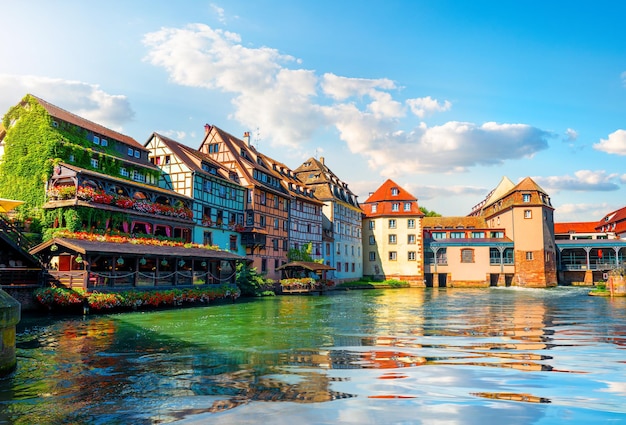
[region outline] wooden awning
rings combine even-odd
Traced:
[[[180,246],[166,246],[126,243],[121,243],[105,242],[65,238],[54,238],[31,249],[30,253],[34,255],[40,255],[45,253],[55,255],[56,252],[71,251],[84,255],[89,254],[126,256],[148,256],[169,257],[192,258],[206,258],[224,260],[234,260],[245,261],[245,257],[228,251],[209,249],[199,247],[187,248]],[[56,250],[51,247],[56,244]]]
[[[336,269],[331,266],[319,263],[313,262],[298,261],[294,261],[283,265],[277,268],[276,270],[292,269],[296,269],[301,268],[316,272],[319,271],[323,271],[334,270]]]

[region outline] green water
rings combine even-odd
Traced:
[[[499,289],[460,290],[444,289],[402,289],[339,292],[331,295],[278,297],[189,309],[68,318],[24,318],[18,329],[18,368],[14,374],[0,381],[0,424],[157,424],[164,423],[207,424],[493,424],[555,424],[626,423],[626,299],[589,297],[586,290],[565,287],[548,290]]]

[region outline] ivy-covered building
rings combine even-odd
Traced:
[[[160,170],[148,160],[148,150],[132,138],[78,116],[35,96],[28,94],[3,117],[4,130],[0,135],[0,143],[3,147],[3,154],[0,158],[0,196],[24,201],[23,215],[41,220],[44,228],[97,232],[113,231],[179,238],[185,241],[191,241],[193,226],[191,210],[192,199],[158,186]]]

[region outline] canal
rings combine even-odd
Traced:
[[[0,380],[0,424],[260,424],[530,424],[626,423],[626,298],[588,297],[588,290],[576,288],[533,289],[505,288],[477,289],[440,289],[397,289],[339,292],[330,295],[263,298],[198,308],[79,317],[25,317],[19,325],[17,339],[18,367],[14,374]]]

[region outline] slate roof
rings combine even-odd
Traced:
[[[353,207],[360,208],[356,195],[349,189],[348,184],[343,181],[336,176],[325,163],[325,161],[316,159],[311,157],[298,167],[294,171],[298,179],[314,191],[316,197],[321,200],[338,202]]]
[[[119,141],[138,149],[145,150],[144,146],[143,146],[131,137],[105,127],[74,114],[48,102],[36,96],[29,94],[32,97],[53,117],[86,129],[111,139]]]

